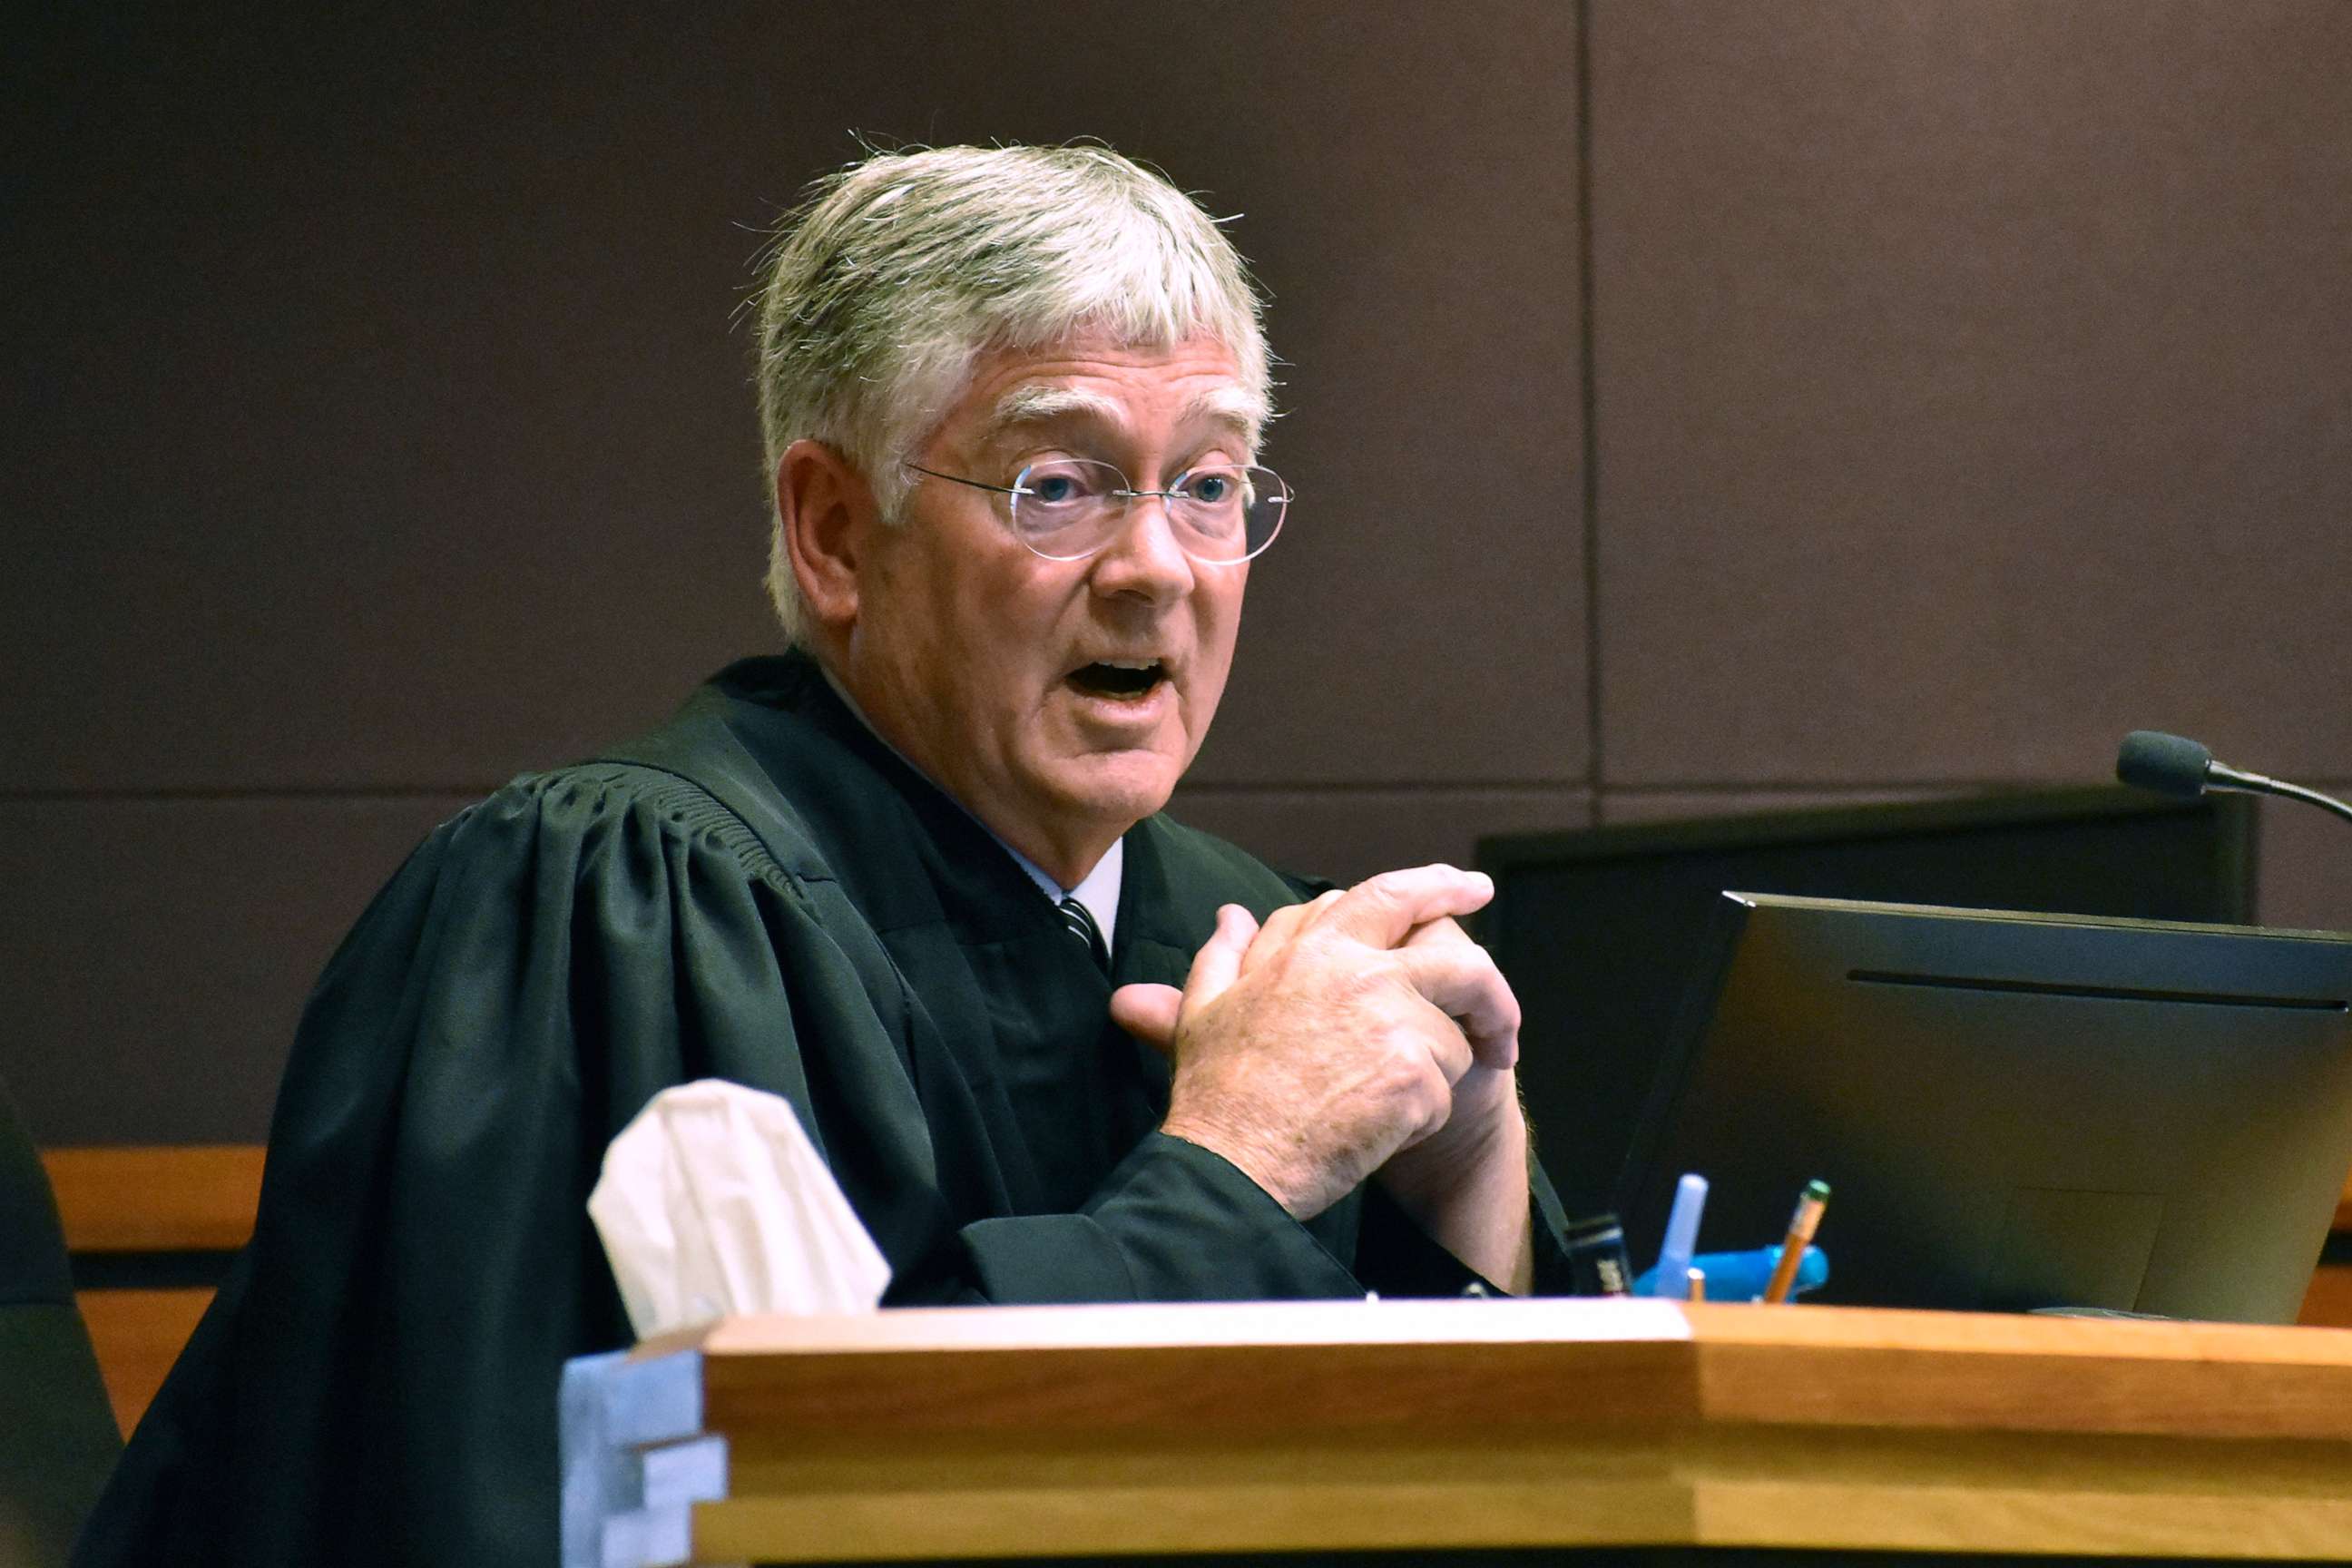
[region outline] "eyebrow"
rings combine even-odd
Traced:
[[[992,442],[1009,431],[1070,419],[1082,419],[1116,428],[1124,423],[1122,408],[1112,400],[1097,394],[1074,388],[1033,385],[1014,388],[996,404],[982,434],[982,443]],[[1229,431],[1255,449],[1259,419],[1255,401],[1238,389],[1227,387],[1202,394],[1190,400],[1180,412],[1179,426],[1214,425]]]

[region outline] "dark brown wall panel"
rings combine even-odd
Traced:
[[[18,789],[472,785],[569,755],[659,715],[687,680],[763,634],[751,417],[727,321],[763,186],[719,193],[702,157],[709,129],[688,105],[665,121],[659,54],[631,78],[628,30],[522,31],[393,11],[331,16],[287,6],[227,16],[153,10],[135,22],[82,12],[18,61],[27,77],[0,300],[13,371],[0,395],[0,505],[31,542],[0,591],[0,648],[26,674],[0,700],[0,784]]]
[[[1566,829],[1591,825],[1590,795],[1580,789],[1318,790],[1314,788],[1262,790],[1198,785],[1182,788],[1171,810],[1181,820],[1245,845],[1282,845],[1278,864],[1286,870],[1349,884],[1380,871],[1435,862],[1474,868],[1477,840],[1482,835]]]
[[[258,1142],[304,997],[343,933],[423,836],[466,804],[456,796],[401,798],[0,802],[0,885],[9,890],[0,920],[9,1019],[0,1040],[0,1069],[42,1143]]]
[[[2352,650],[2336,611],[2352,553],[2352,8],[2334,4],[1932,3],[1599,0],[1592,9],[1591,110],[1603,784],[1928,782],[2097,776],[2126,728],[2174,726],[2292,772],[2342,771],[2352,760]]]
[[[1277,5],[1243,29],[1282,109],[1244,131],[1237,162],[1270,182],[1242,230],[1272,288],[1275,342],[1293,412],[1276,430],[1274,453],[1299,488],[1297,538],[1281,542],[1256,577],[1228,716],[1200,761],[1198,777],[1223,782],[1582,782],[1587,758],[1574,7],[1515,2],[1463,7]]]
[[[1535,0],[1438,11],[1244,5],[1167,8],[1144,28],[1114,6],[1063,4],[706,8],[681,15],[592,7],[525,22],[396,11],[54,20],[23,47],[0,316],[13,372],[0,395],[0,504],[26,541],[0,590],[0,652],[21,677],[0,696],[0,788],[41,789],[474,784],[574,754],[654,719],[715,663],[764,643],[764,522],[743,338],[730,328],[760,224],[865,136],[878,142],[1104,137],[1202,191],[1265,273],[1290,414],[1268,453],[1301,492],[1294,531],[1258,569],[1244,665],[1208,773],[1223,778],[1559,778],[1581,770],[1583,731],[1571,10]],[[1509,704],[1469,699],[1470,676],[1512,668]]]

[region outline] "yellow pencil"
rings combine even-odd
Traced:
[[[1817,1179],[1807,1184],[1791,1218],[1782,1247],[1763,1299],[1766,1303],[1785,1303],[1789,1298],[1805,1251],[1814,1236],[1831,1190],[1826,1183]]]

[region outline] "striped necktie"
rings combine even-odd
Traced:
[[[1097,967],[1107,975],[1109,972],[1109,959],[1106,943],[1093,917],[1085,905],[1074,897],[1065,896],[1058,904],[1059,912],[1070,931],[1085,943]]]

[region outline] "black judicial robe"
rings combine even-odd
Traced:
[[[77,1563],[553,1563],[557,1553],[556,1391],[562,1360],[632,1339],[584,1205],[607,1143],[660,1088],[721,1076],[790,1100],[892,1267],[888,1304],[1213,1300],[1454,1292],[1470,1277],[1369,1187],[1303,1226],[1221,1157],[1155,1131],[1168,1092],[1162,1060],[1107,1022],[1108,990],[1130,980],[1181,984],[1223,901],[1266,913],[1311,891],[1222,842],[1156,816],[1129,833],[1112,978],[1105,979],[1024,872],[976,822],[864,730],[803,657],[741,662],[702,689],[668,725],[605,760],[520,780],[436,830],[380,895],[331,961],[304,1015],[276,1110],[255,1236],[144,1421],[79,1546]],[[1538,1244],[1550,1275],[1558,1215],[1548,1193]]]

